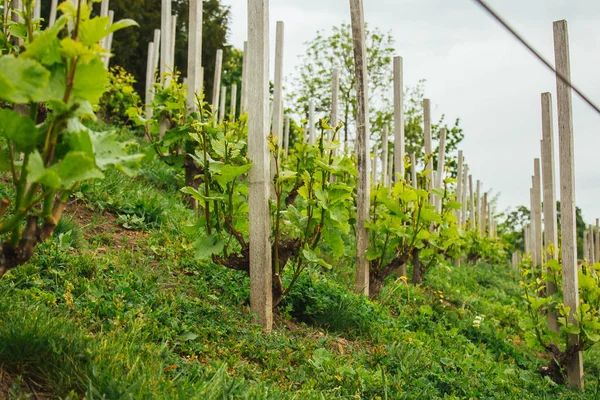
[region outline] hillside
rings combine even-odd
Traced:
[[[584,395],[569,391],[535,372],[548,361],[526,347],[519,322],[525,312],[518,273],[504,265],[436,265],[420,288],[389,280],[376,303],[350,293],[352,266],[338,266],[331,272],[312,270],[302,278],[279,308],[273,333],[265,336],[248,311],[249,281],[245,274],[195,260],[191,244],[194,238],[184,227],[193,221],[193,213],[186,208],[178,188],[183,186],[183,175],[159,162],[148,163],[136,179],[111,171],[105,180],[83,184],[70,202],[53,238],[42,244],[31,263],[11,271],[0,280],[3,301],[0,305],[0,398],[139,399],[214,399],[220,398],[273,399],[357,399],[470,398],[487,399],[598,398],[599,350],[588,352],[584,365],[588,377]],[[0,182],[0,197],[7,194],[8,186]]]

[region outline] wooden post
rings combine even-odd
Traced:
[[[218,115],[219,100],[221,89],[221,78],[223,58],[223,49],[218,49],[216,54],[215,69],[213,85],[212,102],[212,107],[214,115],[215,121]],[[268,113],[268,106],[267,111]],[[246,78],[249,79],[249,77]]]
[[[468,201],[467,190],[468,183],[469,169],[468,165],[464,165],[464,175],[463,179],[461,203],[462,203],[461,212],[461,218],[462,226],[466,231],[467,223],[467,205]]]
[[[155,46],[154,42],[150,42],[148,45],[147,67],[146,74],[146,90],[145,94],[146,114],[146,118],[151,118],[153,109],[152,108],[154,76],[154,72],[152,69],[155,56]]]
[[[230,111],[231,115],[231,119],[233,122],[236,118],[237,108],[237,84],[233,82],[231,89],[231,98],[230,107],[231,105]]]
[[[486,217],[487,211],[487,193],[488,192],[484,193],[480,210],[481,212],[481,220],[480,231],[481,237],[485,237],[487,229],[486,225],[487,221]]]
[[[463,151],[459,149],[458,156],[457,184],[455,198],[456,202],[462,202],[463,169]],[[457,222],[459,227],[462,226],[461,217],[461,210],[455,210],[455,214],[457,217]]]
[[[378,182],[378,176],[377,172],[378,166],[377,160],[378,162],[378,153],[379,147],[378,143],[375,143],[374,146],[373,150],[372,169],[372,181],[375,186],[377,186]]]
[[[369,151],[369,117],[368,94],[368,80],[365,35],[364,8],[362,0],[350,0],[351,19],[355,66],[357,105],[356,127],[357,137],[356,150],[358,173],[357,205],[356,246],[356,274],[355,289],[357,293],[369,295],[369,262],[366,257],[366,253],[369,246],[369,236],[365,224],[370,218],[369,214],[370,196],[368,155]]]
[[[50,27],[54,25],[56,20],[58,1],[59,0],[51,0],[51,5],[50,10],[49,21],[48,26]],[[106,10],[106,14],[100,14],[103,16],[107,16],[108,12],[108,0],[103,0],[102,5],[103,6],[105,1],[107,3]],[[5,3],[6,5],[6,0]]]
[[[169,56],[169,65],[173,74],[175,74],[176,70],[175,61],[176,35],[177,19],[177,15],[172,15],[171,18],[170,28],[171,30],[170,39],[171,39],[170,43]]]
[[[286,157],[289,153],[289,145],[290,125],[290,117],[286,116],[285,119],[285,131],[284,129],[285,135],[284,146],[284,150]]]
[[[553,259],[558,260],[558,234],[556,204],[555,173],[554,158],[554,143],[552,109],[552,101],[550,92],[541,94],[542,112],[542,139],[541,143],[543,190],[543,198],[544,240],[545,238],[544,246],[547,260]],[[556,314],[552,309],[548,314],[548,328],[555,332],[559,331]],[[546,294],[551,297],[556,291],[554,283],[552,279],[548,279],[546,283]],[[553,251],[547,252],[552,244]],[[546,269],[549,275],[550,269]]]
[[[469,175],[468,180],[469,178],[469,184],[470,200],[469,205],[470,203],[469,222],[469,226],[471,231],[475,231],[476,229],[476,220],[475,201],[475,197],[474,192],[472,175]]]
[[[411,152],[410,156],[411,170],[411,177],[412,185],[414,188],[418,188],[417,169],[416,154]]]
[[[481,231],[481,182],[477,179],[476,186],[476,195],[475,214],[476,228],[474,229],[479,229],[480,233]]]
[[[227,92],[227,87],[223,85],[221,87],[220,97],[219,114],[219,124],[223,123],[225,115],[226,102]]]
[[[314,100],[310,100],[309,103],[309,128],[308,126],[309,134],[309,144],[312,145],[316,142],[316,137],[315,116],[315,107]]]
[[[447,132],[446,129],[441,129],[440,133],[439,148],[437,171],[436,176],[435,187],[440,190],[443,186],[445,163],[446,139]],[[442,199],[435,196],[435,203],[437,211],[440,212],[442,204]]]
[[[35,0],[34,5],[33,18],[36,19],[40,19],[41,17],[41,0]]]
[[[537,263],[536,267],[543,265],[542,231],[541,208],[541,184],[540,159],[536,158],[534,161],[533,193],[533,212],[535,228],[534,227],[535,235],[535,245],[534,250],[536,255],[535,256]]]
[[[111,33],[105,38],[106,42],[105,50],[109,53],[105,56],[104,60],[105,68],[109,69],[111,54],[112,47],[113,33]],[[108,11],[109,23],[112,25],[114,21],[114,12],[111,10]]]
[[[425,156],[432,154],[432,148],[431,125],[431,120],[430,99],[424,99],[423,103],[424,121],[424,146]],[[433,170],[433,160],[431,157],[425,166],[425,170]],[[427,184],[425,189],[429,190],[431,187],[431,182]]]
[[[594,234],[596,248],[595,246],[596,259],[595,262],[600,262],[600,219],[596,219],[595,233]]]
[[[576,228],[575,198],[574,154],[573,121],[571,91],[570,87],[557,76],[558,125],[559,129],[559,144],[561,203],[561,227],[563,271],[563,282],[564,302],[566,307],[570,307],[568,321],[577,324],[573,316],[579,305]],[[555,61],[557,72],[570,81],[570,61],[567,22],[565,20],[553,22]],[[569,386],[580,389],[584,388],[582,353],[576,353],[567,369],[568,381]],[[570,335],[568,340],[569,346],[576,346],[579,342],[579,335]]]
[[[402,57],[394,57],[393,62],[394,86],[394,129],[395,134],[394,143],[394,170],[395,182],[396,182],[405,178],[404,164],[405,150],[405,129],[404,125],[405,121],[404,114],[403,71],[403,61]]]
[[[168,63],[170,62],[171,27],[170,28],[172,18],[171,5],[171,0],[161,0],[161,37],[160,44],[161,42],[160,51],[160,78],[164,88],[170,86],[171,77],[165,75],[170,71],[171,67]]]
[[[269,0],[248,0],[248,49],[249,55],[247,76],[248,110],[248,152],[252,165],[249,172],[249,218],[251,311],[258,314],[262,327],[267,332],[271,330],[273,321],[272,310],[272,284],[271,233],[269,205],[270,191],[270,158],[267,140],[270,131],[269,104]]]
[[[387,125],[384,124],[382,134],[382,144],[381,167],[381,179],[382,185],[387,186],[388,166],[388,129]]]
[[[590,223],[589,228],[589,234],[590,254],[590,261],[593,265],[596,261],[595,249],[594,238],[594,230],[592,225]]]
[[[189,15],[188,38],[188,58],[187,71],[188,82],[187,105],[189,110],[195,111],[199,110],[196,103],[196,94],[201,92],[200,80],[202,45],[202,24],[203,0],[189,0]]]
[[[154,39],[153,41],[155,49],[154,53],[153,66],[153,73],[156,74],[156,73],[159,69],[160,58],[161,36],[161,30],[159,29],[155,29],[154,32]],[[155,81],[155,77],[153,75],[153,81]],[[160,78],[159,76],[159,80],[160,82]]]
[[[272,127],[274,136],[277,137],[279,148],[281,148],[283,137],[283,69],[284,47],[284,24],[281,20],[276,23],[276,39],[275,62],[273,115],[273,127]]]
[[[335,128],[338,124],[339,114],[339,99],[340,77],[340,68],[334,68],[332,74],[332,102],[331,117],[330,126]]]
[[[246,41],[244,42],[243,59],[242,79],[241,96],[241,113],[246,113],[248,105],[247,101],[248,101],[247,89],[248,85],[248,76],[247,72],[248,66],[248,42]]]
[[[588,236],[588,232],[589,231],[585,230],[583,232],[583,257],[582,257],[584,262],[588,262],[589,260],[589,255]]]

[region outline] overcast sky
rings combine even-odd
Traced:
[[[443,113],[449,122],[459,117],[465,134],[462,148],[475,179],[480,179],[486,189],[500,194],[498,206],[499,211],[522,204],[529,205],[529,192],[534,158],[540,157],[541,121],[540,93],[550,91],[555,101],[556,85],[554,76],[491,18],[472,0],[365,0],[365,19],[369,24],[393,35],[398,53],[404,60],[405,86],[413,86],[421,79],[427,80],[425,97],[432,99],[434,121]],[[568,21],[571,55],[572,82],[596,102],[600,104],[600,0],[488,0],[490,4],[553,63],[552,21],[563,19]],[[326,30],[349,20],[349,0],[270,0],[272,49],[274,45],[275,21],[285,21],[285,76],[293,73],[308,40],[314,38],[317,30]],[[585,221],[591,224],[600,214],[600,116],[574,95],[576,194],[577,205],[582,208]],[[230,5],[232,14],[230,42],[240,49],[247,36],[247,0],[223,0],[224,4]],[[558,143],[558,133],[555,127],[555,142]]]

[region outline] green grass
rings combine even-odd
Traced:
[[[107,179],[81,186],[78,201],[96,212],[92,225],[84,230],[68,215],[58,227],[56,236],[41,246],[31,262],[0,279],[0,366],[17,380],[39,383],[60,398],[85,399],[389,399],[442,398],[513,399],[598,398],[598,350],[586,354],[587,390],[579,395],[540,377],[536,370],[547,362],[524,345],[518,322],[524,312],[517,274],[502,266],[483,265],[459,267],[437,266],[427,275],[423,287],[406,286],[402,281],[388,282],[377,303],[348,291],[351,267],[339,267],[335,274],[312,271],[304,275],[283,303],[273,333],[265,335],[255,323],[248,304],[249,280],[244,274],[196,261],[183,225],[195,222],[193,212],[187,210],[175,183],[181,174],[158,163],[150,163],[139,177],[132,179],[116,173],[107,173]],[[94,221],[108,221],[104,211],[114,214],[109,223],[122,224],[117,215],[144,217],[137,229],[147,232],[128,246],[117,246],[119,229],[94,233]],[[472,326],[475,316],[484,316],[480,328]],[[0,184],[0,194],[8,189]]]

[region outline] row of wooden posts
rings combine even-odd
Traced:
[[[269,103],[269,0],[248,0],[248,41],[244,43],[243,72],[241,86],[241,110],[248,113],[248,153],[253,165],[249,172],[250,258],[251,307],[267,332],[272,327],[271,258],[269,203],[271,186],[270,159],[267,138],[271,132],[280,139],[286,136],[282,146],[287,154],[289,143],[289,118],[283,116],[283,84],[284,22],[277,22],[275,65],[275,89],[273,105]],[[573,314],[579,305],[575,203],[573,120],[571,102],[569,46],[566,20],[554,23],[555,58],[557,71],[557,99],[559,138],[561,217],[561,243],[564,303],[571,310],[567,320],[576,324]],[[369,264],[366,253],[369,243],[365,222],[369,220],[369,193],[372,182],[378,182],[377,149],[374,153],[370,166],[368,83],[363,0],[349,0],[355,61],[357,104],[355,153],[358,169],[356,249],[356,292],[369,293]],[[552,102],[550,93],[544,93],[541,98],[543,123],[540,159],[535,158],[531,194],[531,224],[526,230],[527,251],[531,253],[534,266],[542,268],[545,260],[558,257],[558,234],[556,212],[556,190],[554,180],[554,141],[552,129]],[[161,0],[161,28],[155,30],[153,41],[149,43],[146,88],[146,105],[152,103],[156,72],[160,70],[159,80],[164,86],[169,85],[173,71],[176,17],[171,11],[171,0]],[[460,226],[486,234],[495,235],[496,227],[486,193],[481,194],[481,184],[478,180],[475,188],[462,154],[459,150],[456,197],[463,205],[456,215]],[[382,134],[381,183],[387,186],[406,174],[404,167],[403,62],[401,56],[393,59],[394,83],[394,149],[392,158],[389,151],[386,128]],[[202,48],[202,0],[190,0],[188,55],[188,109],[196,108],[196,95],[203,92]],[[222,122],[225,116],[226,87],[221,87],[223,53],[220,49],[217,54],[212,101],[213,110]],[[584,258],[596,262],[600,257],[599,220],[594,230],[591,225],[585,235]],[[583,388],[583,370],[581,352],[573,360],[567,371],[569,385]],[[433,181],[434,187],[442,187],[444,173],[446,132],[442,130],[440,136],[438,163]],[[432,153],[430,100],[424,100],[424,142],[426,155]],[[331,122],[338,119],[339,70],[333,70]],[[316,141],[314,101],[309,104],[309,143]],[[108,0],[101,0],[101,15],[113,19]],[[236,113],[237,86],[232,86],[231,115]],[[411,182],[416,183],[416,156],[411,154]],[[49,24],[53,24],[56,19],[57,0],[52,0]],[[549,313],[548,326],[557,331],[556,315]],[[100,44],[110,53],[112,34]],[[12,0],[12,9],[22,10],[22,0]],[[40,2],[35,1],[35,16],[40,17]],[[569,343],[578,343],[578,335],[570,335]],[[555,289],[549,281],[546,290],[550,295]],[[434,170],[431,158],[425,169]],[[512,262],[518,262],[520,256],[515,254]],[[439,199],[433,199],[435,206],[440,207]],[[10,0],[4,0],[6,11]],[[148,106],[147,112],[150,116],[153,110]],[[108,55],[104,65],[110,65]],[[542,209],[542,204],[553,205]]]
[[[258,314],[265,329],[269,330],[272,323],[270,269],[265,267],[271,264],[269,216],[270,166],[266,137],[271,133],[278,138],[284,155],[289,151],[290,118],[283,115],[283,82],[284,22],[278,21],[276,30],[274,96],[271,104],[268,95],[269,79],[268,0],[249,0],[248,5],[248,41],[244,43],[244,51],[241,90],[241,112],[248,112],[249,156],[253,163],[249,176],[251,295],[252,310]],[[368,115],[364,28],[362,8],[357,1],[351,1],[353,36],[355,50],[358,102],[356,156],[358,160],[357,263],[355,291],[369,295],[369,265],[365,256],[369,243],[364,223],[369,217],[369,191],[372,183],[378,184],[379,168],[381,172],[381,184],[390,185],[406,175],[405,164],[403,58],[393,58],[394,90],[394,115],[393,152],[389,151],[388,128],[383,131],[381,168],[377,166],[378,146],[370,154]],[[496,236],[496,226],[488,193],[482,193],[482,183],[478,180],[475,187],[462,151],[458,153],[458,181],[455,196],[464,206],[455,213],[461,227],[487,235]],[[149,43],[146,89],[147,116],[152,116],[151,104],[159,66],[161,83],[166,86],[170,83],[169,73],[174,69],[172,54],[158,43],[174,43],[173,16],[167,18],[171,13],[170,0],[162,0],[162,28],[155,30],[154,41]],[[188,109],[195,109],[195,95],[202,92],[202,70],[200,57],[202,46],[202,1],[190,0],[190,39],[188,43]],[[212,100],[213,112],[222,123],[226,110],[226,88],[221,85],[223,51],[217,50]],[[438,163],[430,186],[442,188],[446,163],[446,130],[441,130],[440,135]],[[423,103],[424,115],[425,154],[433,154],[431,107],[431,100],[425,99]],[[334,125],[338,120],[339,106],[339,80],[340,72],[337,68],[332,71],[332,105],[330,119]],[[310,145],[317,140],[315,102],[310,100],[306,139]],[[410,181],[416,186],[417,169],[416,154],[410,154]],[[231,115],[235,116],[237,96],[237,85],[231,85]],[[441,210],[441,200],[433,196],[431,200]],[[431,158],[425,168],[433,171],[433,162]]]
[[[534,158],[532,184],[530,190],[530,222],[524,229],[525,253],[530,255],[533,268],[539,274],[548,261],[559,257],[559,245],[562,256],[562,280],[564,304],[571,310],[567,321],[577,324],[574,314],[579,305],[578,265],[574,168],[574,145],[572,104],[570,83],[570,61],[567,22],[565,20],[553,22],[554,47],[557,76],[558,143],[560,174],[560,211],[561,215],[560,240],[559,236],[556,205],[557,193],[555,182],[555,166],[554,162],[555,148],[552,95],[548,93],[541,93],[541,115],[542,121],[541,158]],[[595,262],[600,254],[600,243],[598,235],[600,221],[596,220],[595,230],[590,224],[584,235],[584,259]],[[581,351],[573,359],[567,370],[568,384],[573,387],[583,389],[583,365]],[[560,331],[555,312],[549,312],[547,316],[548,328],[556,332]],[[549,278],[546,283],[546,295],[551,296],[557,290]],[[523,256],[519,253],[513,253],[512,262],[514,267],[521,263]],[[569,335],[569,342],[572,346],[580,341],[578,335]]]

